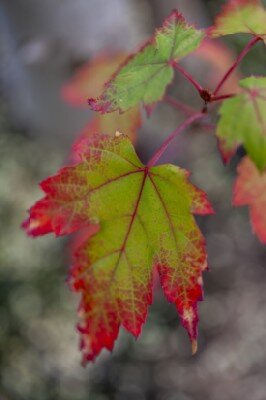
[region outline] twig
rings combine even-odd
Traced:
[[[212,97],[210,102],[220,101],[226,99],[231,98],[235,96],[235,94],[224,94],[226,95],[214,96]]]
[[[250,50],[258,41],[262,40],[262,38],[257,36],[255,36],[250,40],[241,52],[234,63],[228,70],[222,78],[214,91],[213,95],[216,96],[225,82],[226,82],[229,77],[237,67],[242,60],[247,54]]]
[[[148,163],[148,167],[154,166],[161,157],[168,147],[169,145],[175,138],[177,136],[181,133],[188,127],[194,123],[196,121],[202,119],[205,115],[204,113],[200,112],[193,115],[192,115],[188,118],[174,131],[169,135],[152,157]]]
[[[200,95],[202,95],[201,94],[203,90],[202,86],[189,74],[186,70],[181,67],[181,65],[174,61],[175,62],[172,62],[173,67],[175,67],[179,72],[183,74],[186,78],[196,89]]]

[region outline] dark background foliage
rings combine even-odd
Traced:
[[[155,293],[148,320],[141,337],[137,342],[125,332],[121,333],[112,355],[104,351],[95,364],[84,369],[79,365],[78,336],[74,329],[78,297],[69,291],[65,282],[69,260],[66,240],[45,237],[34,240],[26,237],[20,228],[26,209],[41,195],[37,183],[62,165],[78,132],[91,115],[89,110],[78,110],[64,104],[60,96],[60,88],[72,75],[76,66],[104,49],[133,51],[139,43],[146,39],[174,7],[180,9],[189,20],[201,27],[209,26],[223,1],[174,0],[0,0],[0,81],[1,97],[0,122],[0,210],[1,226],[0,249],[0,400],[145,400],[266,400],[265,368],[266,364],[266,254],[265,249],[251,233],[247,209],[231,209],[231,189],[240,152],[229,167],[223,166],[217,151],[214,135],[195,129],[180,137],[172,153],[176,162],[192,171],[192,180],[208,192],[217,213],[214,217],[198,218],[200,226],[207,238],[210,271],[205,273],[205,301],[200,306],[199,353],[191,358],[189,340],[179,323],[174,307],[166,302],[159,288]],[[166,135],[174,129],[183,117],[164,105],[160,105],[140,131],[137,148],[141,158],[145,161]],[[259,45],[242,64],[242,74],[265,73],[265,53]],[[177,76],[174,94],[197,106],[200,102],[192,88]],[[208,75],[197,62],[188,61],[190,70],[208,86]],[[247,40],[242,35],[224,41],[236,55]]]

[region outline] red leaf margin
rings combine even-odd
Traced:
[[[64,201],[64,192],[57,198],[56,189],[65,179],[71,184],[72,180],[78,178],[74,173],[69,180],[69,167],[73,172],[73,166],[62,168],[57,174],[43,181],[40,186],[46,195],[31,208],[29,217],[22,225],[29,235],[37,236],[52,232],[57,236],[72,233],[78,231],[78,235],[72,247],[73,263],[68,280],[69,285],[73,290],[82,294],[82,298],[79,309],[81,315],[87,314],[93,306],[93,301],[89,301],[90,293],[87,289],[88,282],[82,278],[83,264],[88,265],[87,253],[85,255],[82,247],[99,229],[98,221],[89,221],[87,213],[78,212],[74,219],[73,217],[71,207],[60,211],[60,202]],[[189,335],[192,343],[192,351],[196,351],[197,326],[198,320],[197,302],[203,299],[202,286],[202,280],[198,278],[196,280],[192,279],[186,291],[186,303],[180,299],[174,286],[170,288],[164,273],[168,265],[159,264],[155,262],[152,270],[158,269],[161,282],[168,300],[175,303],[182,323]],[[81,335],[81,347],[84,356],[83,363],[94,359],[103,347],[112,350],[121,324],[137,337],[141,331],[141,327],[147,317],[147,309],[141,316],[137,330],[132,330],[130,326],[118,321],[110,306],[108,313],[112,327],[111,333],[101,329],[96,337],[88,336],[88,325],[78,325],[78,329]],[[193,193],[191,213],[203,215],[213,213],[212,208],[204,192],[194,186]],[[194,237],[194,242],[201,250],[199,255],[191,260],[197,271],[197,276],[201,276],[201,271],[207,268],[205,245],[205,240],[198,230],[199,236]],[[81,160],[87,157],[98,155],[90,154],[90,147],[98,146],[99,149],[104,139],[102,134],[83,140],[78,149]],[[149,291],[145,295],[145,303],[148,307],[152,300],[152,279]],[[70,202],[76,199],[75,194],[71,190],[68,194]],[[81,186],[86,184],[82,175],[78,182]],[[105,134],[105,139],[110,141],[111,137]],[[186,180],[190,174],[184,171]],[[145,167],[144,170],[148,173],[149,167]],[[120,134],[114,140],[119,140]],[[77,196],[83,196],[82,192]]]
[[[136,54],[144,50],[147,46],[155,44],[155,35],[163,30],[168,27],[171,23],[175,21],[179,21],[182,23],[186,24],[186,21],[182,14],[176,9],[173,9],[169,16],[165,19],[161,27],[156,29],[152,37],[148,40],[141,46],[140,46],[136,52],[129,55],[126,59],[120,66],[117,71],[113,74],[108,82],[106,82],[104,88],[107,89],[110,87],[112,80],[116,78],[120,71],[130,60],[134,58]],[[118,107],[114,109],[108,100],[107,102],[103,92],[101,96],[97,98],[88,98],[88,104],[91,110],[98,112],[102,114],[109,113],[117,110],[121,113],[125,112]],[[144,106],[146,112],[148,116],[150,116],[157,103],[163,99],[165,95],[165,92],[159,100],[155,103]],[[97,103],[100,99],[105,103],[104,107]],[[166,86],[165,91],[166,93],[167,88],[171,85],[173,81]],[[193,24],[189,24],[189,25],[193,27]]]
[[[106,51],[102,52],[89,60],[79,67],[76,70],[74,74],[61,88],[61,96],[65,102],[75,107],[87,109],[88,106],[87,101],[87,96],[99,96],[104,87],[105,81],[110,78],[121,64],[123,64],[128,55],[127,53],[115,50],[114,52]],[[89,81],[91,88],[87,94],[83,93],[82,86],[83,82],[85,86]],[[107,73],[106,72],[106,65],[112,71]],[[105,79],[102,79],[102,75],[104,75]],[[95,82],[95,74],[96,76],[96,84]]]
[[[246,156],[245,156],[238,165],[237,170],[237,176],[233,190],[233,206],[249,206],[250,218],[253,231],[262,243],[266,245],[266,171],[260,172],[252,161]]]

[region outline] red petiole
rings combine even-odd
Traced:
[[[212,97],[210,101],[211,102],[219,101],[234,97],[236,95],[234,94],[224,94],[226,95],[214,96]]]
[[[201,112],[199,112],[187,118],[177,129],[172,132],[162,144],[158,150],[155,153],[146,166],[150,167],[154,166],[161,157],[168,147],[173,140],[187,128],[195,122],[201,119],[205,116],[205,114]]]
[[[242,60],[256,43],[262,39],[261,37],[255,36],[250,40],[241,52],[234,63],[228,70],[222,78],[214,91],[213,95],[216,96],[224,84],[230,76],[238,66]]]
[[[187,80],[195,87],[199,94],[204,90],[202,86],[193,78],[191,74],[186,71],[181,65],[174,61],[173,60],[172,64],[174,68],[175,68],[186,77]]]
[[[234,94],[217,95],[220,90],[224,84],[230,76],[238,66],[242,60],[256,43],[263,38],[256,36],[250,40],[244,48],[239,55],[236,60],[221,79],[213,93],[212,93],[205,89],[182,67],[177,62],[173,61],[171,62],[172,66],[176,68],[179,72],[183,74],[186,78],[196,89],[201,97],[205,102],[204,111],[197,112],[192,108],[183,104],[169,96],[165,96],[165,101],[169,104],[178,109],[181,109],[188,117],[178,128],[169,135],[152,157],[148,163],[148,167],[154,166],[158,161],[166,150],[171,142],[181,133],[195,122],[201,120],[206,115],[207,109],[207,103],[211,103],[217,101],[221,101],[230,98],[234,96]]]

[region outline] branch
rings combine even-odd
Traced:
[[[168,147],[171,142],[181,133],[188,127],[194,123],[196,121],[202,119],[205,115],[204,113],[200,112],[193,115],[192,115],[188,118],[174,131],[169,135],[152,157],[148,163],[148,167],[154,166],[161,157]]]
[[[228,94],[217,96],[218,93],[223,85],[239,64],[246,55],[255,44],[263,38],[256,36],[251,39],[244,48],[241,52],[232,66],[228,70],[222,78],[218,84],[213,94],[204,88],[184,69],[176,62],[174,61],[170,64],[174,67],[185,76],[188,81],[191,82],[198,92],[201,97],[205,100],[205,104],[216,101],[222,100],[233,97],[235,94]],[[168,147],[171,142],[181,133],[188,127],[198,120],[202,119],[206,114],[205,108],[203,108],[202,112],[197,113],[193,113],[193,109],[185,105],[183,105],[178,101],[168,96],[165,96],[165,101],[172,105],[174,108],[182,109],[189,117],[174,131],[169,135],[152,157],[148,163],[148,167],[154,166],[161,157]]]
[[[170,105],[175,109],[179,111],[183,111],[184,114],[189,117],[193,115],[198,112],[198,111],[186,104],[185,104],[178,100],[167,95],[164,98],[165,103],[169,104]],[[206,131],[214,130],[215,126],[214,124],[202,121],[201,122],[202,126]],[[218,97],[213,99],[212,101],[220,100],[219,95]],[[223,95],[228,97],[232,97],[234,95]]]
[[[214,91],[213,95],[216,96],[225,82],[226,82],[229,77],[238,66],[242,60],[256,43],[262,39],[261,37],[255,36],[250,40],[241,52],[234,63],[228,70],[222,78],[221,80]]]
[[[234,97],[236,95],[234,94],[224,94],[226,95],[214,96],[212,97],[210,102],[220,101],[223,100]]]
[[[189,82],[194,86],[200,95],[202,95],[201,94],[203,90],[202,86],[184,69],[180,66],[181,65],[174,61],[173,60],[172,65],[175,68],[184,75]]]

